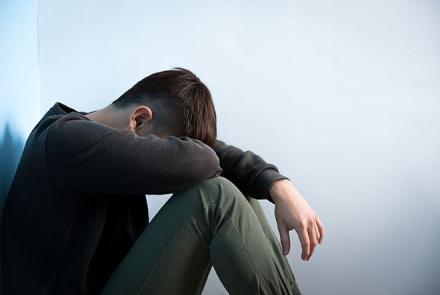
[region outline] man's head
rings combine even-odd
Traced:
[[[169,70],[155,73],[141,80],[123,94],[104,109],[100,110],[101,114],[87,115],[102,122],[102,121],[119,128],[131,130],[142,136],[149,133],[153,133],[162,136],[170,135],[179,136],[187,136],[198,139],[213,147],[217,136],[216,125],[216,113],[210,92],[194,73],[184,68],[176,68]]]

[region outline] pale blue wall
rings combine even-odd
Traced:
[[[33,127],[37,123],[40,113],[37,42],[37,0],[23,1],[11,1],[0,0],[0,218],[9,187],[17,166],[26,139]],[[1,289],[1,268],[0,270],[0,291]]]
[[[39,82],[38,72],[37,35],[37,1],[3,1],[0,4],[0,132],[0,202],[3,203],[4,199],[27,137],[38,120],[40,115]]]
[[[281,172],[291,177],[326,225],[327,237],[310,262],[301,262],[297,236],[292,232],[292,252],[288,255],[304,294],[437,294],[440,289],[440,239],[439,235],[440,199],[440,5],[438,1],[373,0],[335,1],[318,0],[242,1],[66,1],[40,0],[39,18],[42,112],[58,100],[80,110],[91,110],[104,106],[145,75],[175,66],[184,66],[193,70],[211,87],[219,116],[219,137],[244,149],[251,149],[279,166]],[[216,276],[210,276],[205,294],[222,294],[222,288]],[[276,232],[273,207],[264,200],[265,209]],[[150,203],[154,212],[166,199],[153,197]],[[14,127],[24,134],[20,121],[14,120]],[[24,111],[15,107],[11,113]]]

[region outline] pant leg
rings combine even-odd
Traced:
[[[259,220],[261,226],[269,242],[272,246],[274,252],[278,259],[275,263],[279,264],[279,269],[281,269],[281,275],[285,275],[290,282],[292,290],[293,289],[299,290],[294,274],[287,257],[282,254],[282,247],[279,238],[270,225],[262,208],[260,203],[257,199],[253,198],[249,195],[245,195]]]
[[[267,221],[261,223],[260,219],[264,216],[262,211],[257,215],[250,202],[234,184],[224,177],[214,177],[198,184],[189,190],[173,194],[148,225],[104,286],[103,294],[201,294],[211,267],[213,266],[226,290],[231,294],[300,294],[287,261],[280,251],[279,244],[274,247],[274,234],[268,228]]]

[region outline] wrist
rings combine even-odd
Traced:
[[[275,203],[281,202],[283,200],[287,197],[288,197],[288,194],[284,193],[286,192],[286,186],[290,185],[290,180],[288,179],[275,180],[271,187],[269,193],[270,196]]]
[[[253,192],[254,190],[255,195],[261,198],[265,198],[272,203],[275,203],[273,199],[271,197],[270,192],[275,182],[282,179],[287,179],[289,178],[279,173],[278,170],[271,168],[267,168],[269,169],[264,169],[257,177],[254,182],[254,187]]]

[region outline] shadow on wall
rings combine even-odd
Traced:
[[[20,159],[24,146],[22,137],[13,134],[12,129],[7,121],[3,133],[3,138],[0,138],[0,229],[1,227],[1,216],[3,211],[3,207],[5,202],[8,191]],[[0,291],[2,288],[2,275],[1,264],[0,267]],[[1,241],[1,235],[0,238]]]
[[[21,136],[14,134],[8,122],[7,121],[4,127],[3,138],[0,138],[0,217],[4,205],[9,188],[19,162],[24,146],[24,142]]]

